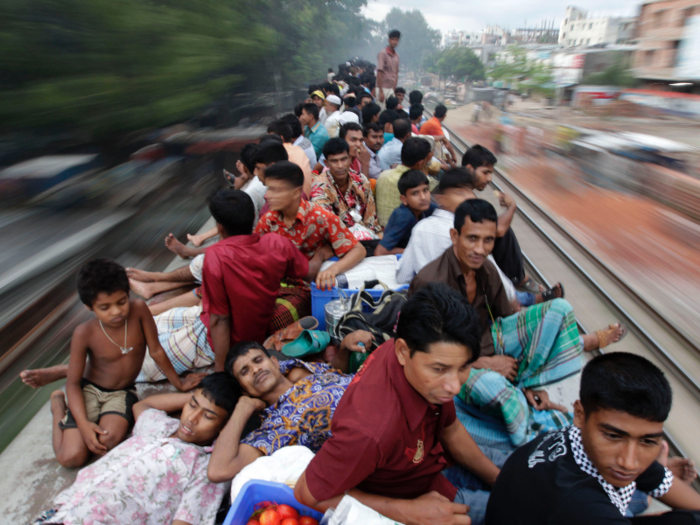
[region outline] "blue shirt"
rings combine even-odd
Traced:
[[[384,144],[377,154],[379,159],[380,164],[382,171],[390,170],[393,164],[401,164],[401,151],[404,144],[398,139],[394,138]]]
[[[437,207],[435,203],[431,202],[430,207],[427,211],[421,213],[418,220],[412,210],[403,204],[394,210],[391,215],[385,229],[383,238],[379,244],[389,251],[395,248],[406,248],[410,239],[412,230],[418,221],[430,216]]]
[[[389,142],[394,139],[394,135],[395,134],[391,133],[384,132],[384,144],[388,143]]]
[[[317,157],[317,158],[321,156],[324,145],[329,139],[328,131],[326,129],[319,121],[313,128],[305,127],[304,135],[312,144]]]

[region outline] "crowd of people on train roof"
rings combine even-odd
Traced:
[[[375,65],[357,59],[330,70],[324,82],[310,86],[308,99],[269,125],[267,135],[243,148],[236,166],[227,166],[230,187],[213,192],[207,203],[216,226],[209,232],[188,236],[193,248],[168,235],[166,245],[191,263],[167,274],[123,267],[108,258],[90,261],[78,272],[78,296],[94,316],[74,330],[68,365],[22,372],[23,382],[37,388],[66,377],[66,387],[51,394],[53,448],[60,466],[81,469],[74,484],[59,495],[36,523],[213,525],[233,479],[248,465],[287,446],[300,445],[315,453],[293,489],[298,502],[324,512],[348,495],[394,521],[409,525],[465,524],[512,525],[550,524],[699,523],[700,495],[690,486],[696,475],[692,460],[670,456],[662,428],[672,406],[672,390],[662,372],[647,359],[625,352],[602,353],[585,363],[584,353],[610,346],[626,335],[628,329],[618,321],[589,334],[580,333],[562,284],[543,289],[526,272],[520,245],[511,225],[517,205],[510,195],[498,194],[501,213],[480,195],[489,185],[497,159],[485,146],[473,145],[459,161],[443,125],[447,110],[440,104],[426,120],[421,91],[408,92],[398,85],[400,32],[393,30]],[[401,305],[382,329],[368,324],[332,339],[311,316],[311,287],[327,291],[361,262],[401,253],[395,277],[409,289],[392,297]],[[580,372],[580,394],[572,409],[551,402],[544,387]],[[167,380],[179,391],[138,398],[135,383]],[[652,497],[664,502],[671,510],[642,517]]]

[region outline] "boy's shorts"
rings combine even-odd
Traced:
[[[103,415],[114,414],[124,417],[128,422],[130,426],[134,423],[133,411],[132,407],[138,400],[134,384],[123,389],[117,390],[107,389],[99,386],[83,378],[81,382],[85,404],[87,420],[96,424]],[[64,418],[59,424],[59,428],[63,430],[77,428],[77,424],[69,407]]]

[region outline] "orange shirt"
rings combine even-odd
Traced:
[[[441,125],[440,121],[436,117],[432,117],[420,126],[420,134],[434,136],[444,136]]]

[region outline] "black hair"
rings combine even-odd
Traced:
[[[348,131],[358,131],[362,132],[363,130],[362,126],[357,123],[353,122],[349,122],[342,125],[339,130],[339,138],[345,139]]]
[[[242,394],[240,386],[230,375],[224,372],[215,372],[204,377],[197,388],[202,391],[202,395],[219,407],[225,410],[229,416],[232,414],[238,401]]]
[[[430,143],[425,139],[418,137],[409,137],[403,144],[401,151],[401,162],[404,166],[411,167],[423,160],[429,155],[432,150]]]
[[[595,411],[606,409],[627,413],[635,417],[655,422],[664,422],[668,417],[672,404],[672,390],[668,381],[661,370],[645,358],[634,354],[622,352],[612,352],[597,356],[585,365],[581,377],[579,399],[587,417]]]
[[[221,225],[229,236],[246,235],[251,235],[255,222],[255,207],[251,198],[246,192],[240,190],[228,189],[219,189],[212,193],[208,199],[208,204],[210,213],[217,223]]]
[[[385,110],[381,112],[378,123],[379,122],[380,126],[384,127],[386,123],[392,123],[399,118],[399,116],[396,111],[392,110]]]
[[[363,123],[370,123],[375,115],[380,114],[381,110],[380,106],[373,101],[365,106],[362,110],[362,117]],[[383,132],[383,125],[382,130]]]
[[[401,93],[405,95],[406,93],[406,92],[405,88],[401,87],[397,87],[394,91],[396,95],[397,94]]]
[[[429,186],[429,180],[426,174],[420,170],[410,170],[402,174],[398,182],[398,188],[400,195],[405,195],[408,190],[412,189],[424,184]]]
[[[281,144],[285,143],[282,137],[274,133],[267,133],[261,137],[259,141],[259,145],[261,145],[266,142],[271,141]]]
[[[130,290],[129,281],[125,269],[115,261],[110,259],[103,258],[90,261],[81,267],[78,273],[77,283],[78,293],[80,299],[82,303],[91,308],[101,292],[110,295],[118,291],[123,291],[128,294]]]
[[[394,96],[391,96],[387,98],[386,103],[386,109],[389,110],[394,110],[398,107],[399,103],[399,102],[398,98]]]
[[[409,93],[409,101],[411,105],[422,103],[423,97],[423,93],[418,90],[414,90]]]
[[[479,358],[481,333],[476,312],[465,297],[455,290],[442,283],[429,283],[411,296],[402,308],[398,323],[396,337],[404,340],[409,347],[411,357],[417,352],[429,352],[432,344],[440,342],[462,344],[471,350],[470,364]]]
[[[325,91],[329,91],[333,94],[340,96],[340,91],[338,85],[334,83],[328,82],[324,82],[321,87]]]
[[[361,84],[365,86],[365,83],[370,90],[374,90],[376,83],[376,78],[373,73],[370,72],[366,72],[361,75],[360,80]]]
[[[305,104],[304,102],[300,102],[294,106],[294,114],[297,118],[301,116],[302,114],[303,107]]]
[[[265,179],[282,180],[286,181],[291,184],[294,188],[302,187],[304,183],[304,174],[301,168],[297,164],[286,160],[282,160],[265,169]]]
[[[311,84],[308,89],[308,94],[310,95],[315,91],[321,90],[321,86],[320,86],[316,84]]]
[[[351,77],[353,76],[346,78],[346,82],[350,85],[352,86],[359,87],[360,85],[360,79],[357,77]]]
[[[261,163],[262,164],[269,165],[279,161],[288,160],[288,154],[282,143],[275,140],[266,139],[259,144],[254,156],[254,160],[255,164]]]
[[[434,116],[438,118],[441,118],[445,116],[447,112],[447,107],[442,104],[440,104],[435,107],[434,112]]]
[[[419,118],[423,115],[424,110],[424,106],[422,104],[418,103],[411,106],[409,110],[409,117],[411,121],[415,120]]]
[[[388,37],[391,38],[400,38],[401,36],[400,30],[394,29],[388,33]]]
[[[411,135],[411,125],[410,120],[398,118],[393,123],[393,133],[396,139],[403,139]]]
[[[440,179],[438,192],[443,194],[446,190],[454,188],[463,188],[474,189],[473,178],[471,174],[464,168],[454,168],[444,173]]]
[[[240,153],[240,157],[241,161],[251,175],[254,173],[255,165],[255,157],[258,151],[259,145],[252,143],[250,143],[243,146]]]
[[[267,349],[265,349],[263,345],[257,342],[249,341],[244,341],[236,344],[230,348],[226,356],[224,369],[226,374],[233,378],[233,366],[238,357],[244,356],[250,352],[250,350],[257,349],[261,351],[269,358],[270,354]]]
[[[347,96],[342,99],[346,108],[347,109],[356,107],[357,103],[357,97],[355,96]]]
[[[311,102],[312,103],[305,103],[302,108],[305,111],[309,114],[314,118],[314,120],[318,121],[319,115],[320,110],[316,104]]]
[[[331,67],[329,67],[328,70],[329,73],[332,73],[333,72],[333,68]]]
[[[464,153],[461,164],[464,166],[470,165],[475,170],[480,167],[492,165],[491,166],[496,164],[497,160],[494,154],[489,150],[483,146],[477,144],[471,147]]]
[[[358,97],[358,104],[364,98],[368,98],[373,99],[373,96],[365,90],[363,88],[362,91],[358,94],[357,99]]]
[[[290,126],[292,132],[290,138],[295,139],[302,135],[303,131],[302,127],[297,115],[293,114],[284,114],[280,119],[285,122]]]
[[[292,142],[292,130],[290,125],[284,120],[279,119],[274,121],[268,126],[267,131],[269,133],[273,133],[282,137],[284,142]]]
[[[323,154],[327,160],[332,155],[336,155],[345,152],[349,152],[349,146],[347,142],[342,138],[336,137],[328,140],[325,144],[323,148]]]
[[[377,123],[371,123],[371,122],[365,124],[363,130],[363,136],[367,137],[370,131],[371,131],[383,133],[383,128]]]
[[[496,211],[492,204],[485,200],[481,199],[468,199],[460,204],[455,211],[454,228],[460,233],[462,228],[468,216],[473,223],[482,223],[486,221],[494,222],[497,226],[498,220],[498,216]]]

